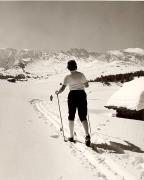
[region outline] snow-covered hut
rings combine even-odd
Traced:
[[[116,92],[111,96],[107,103],[105,107],[111,109],[113,109],[117,111],[117,116],[119,117],[123,117],[135,119],[140,119],[144,120],[144,77],[141,77],[126,83]]]

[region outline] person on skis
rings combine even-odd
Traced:
[[[85,144],[88,146],[90,146],[91,142],[89,131],[88,123],[87,118],[87,96],[85,90],[85,88],[89,87],[88,81],[87,80],[84,74],[78,71],[77,70],[77,64],[75,60],[71,60],[67,62],[67,67],[70,72],[70,74],[65,77],[64,80],[64,81],[61,87],[58,91],[55,92],[56,94],[57,95],[63,92],[68,84],[70,91],[68,95],[68,113],[69,126],[70,136],[68,139],[69,141],[74,142],[74,122],[76,110],[78,110],[78,114],[81,122],[83,126],[85,133]]]

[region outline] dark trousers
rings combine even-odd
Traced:
[[[87,96],[84,90],[73,90],[69,92],[68,99],[68,110],[69,114],[68,119],[73,121],[75,117],[76,109],[78,110],[78,114],[81,121],[83,121],[87,119]]]

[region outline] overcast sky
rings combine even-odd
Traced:
[[[97,51],[103,51],[113,49],[121,49],[131,47],[135,47],[144,48],[144,2],[123,1],[115,2],[114,1],[110,2],[74,2],[76,1],[70,2],[30,2],[26,1],[24,2],[0,2],[0,48],[12,47],[13,48],[27,48],[55,50],[64,50],[72,48],[84,48],[88,50]]]

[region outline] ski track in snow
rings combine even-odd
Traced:
[[[114,160],[111,158],[110,153],[108,154],[107,152],[101,153],[96,152],[97,150],[95,151],[81,143],[69,143],[69,142],[65,144],[67,144],[73,152],[74,153],[80,153],[92,166],[93,167],[99,172],[99,176],[98,177],[102,178],[105,180],[139,180],[139,178],[130,172],[123,166],[119,164]],[[53,124],[58,131],[60,131],[61,125],[58,109],[55,108],[58,106],[52,106],[52,104],[45,101],[39,100],[32,100],[31,103],[34,107],[36,111],[40,113],[43,118],[44,116],[45,122]],[[66,120],[64,123],[64,129],[65,135],[67,138],[69,134],[68,131],[68,125]],[[120,154],[121,152],[121,151],[120,147],[116,146],[114,147]],[[81,131],[79,135],[81,140],[82,138],[83,140],[83,134]],[[64,114],[66,115],[67,112],[63,112],[65,113],[61,115],[65,118]],[[75,126],[79,126],[78,122],[77,124],[76,122]],[[143,175],[142,178],[140,179],[143,179]]]

